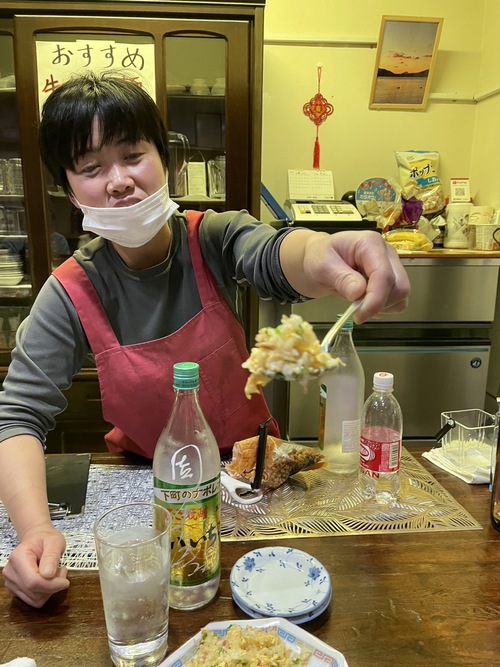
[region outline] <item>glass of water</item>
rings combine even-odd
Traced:
[[[159,664],[167,652],[168,640],[170,562],[170,540],[171,518],[169,512],[160,506],[146,502],[135,502],[113,507],[96,520],[94,531],[102,595],[108,639],[112,662],[118,667],[153,667]]]

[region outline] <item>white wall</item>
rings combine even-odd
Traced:
[[[428,107],[425,111],[375,111],[368,108],[376,55],[376,46],[382,15],[415,16],[398,1],[346,0],[266,0],[265,20],[262,180],[281,204],[285,201],[287,168],[311,169],[315,126],[303,113],[302,106],[317,92],[316,69],[319,62],[323,65],[321,93],[335,106],[335,111],[320,128],[321,168],[333,171],[336,196],[340,198],[347,190],[355,190],[362,180],[371,177],[398,177],[394,151],[412,149],[438,150],[440,154],[440,174],[447,195],[449,179],[454,176],[470,176],[472,195],[486,196],[482,170],[473,170],[476,113],[479,105],[473,104],[473,96],[480,86],[489,86],[496,74],[493,66],[481,68],[483,29],[491,32],[490,41],[494,41],[495,25],[485,18],[486,9],[500,26],[496,0],[422,0],[418,5],[418,16],[443,17],[444,21]],[[305,44],[285,45],[284,40],[302,40]],[[263,208],[263,219],[271,219],[270,214]],[[457,97],[463,101],[453,102],[443,98]]]
[[[482,96],[500,90],[500,40],[499,36],[500,26],[500,3],[496,0],[486,0],[485,5],[482,44],[482,57],[478,80],[477,95],[480,100],[476,108],[476,118],[472,149],[471,166],[477,185],[478,204],[490,204],[500,209],[500,132],[498,128],[500,121],[500,94],[494,94],[481,100]]]
[[[475,129],[474,133],[471,166],[478,184],[478,203],[490,203],[500,209],[500,132],[498,128],[500,120],[500,95],[496,94],[486,98],[477,104]],[[500,41],[498,35],[500,27],[500,3],[496,0],[486,0],[485,4],[483,37],[482,48],[483,52],[478,83],[478,97],[500,88],[500,74],[499,70],[500,54]],[[500,293],[497,298],[496,316],[492,332],[492,343],[487,390],[489,394],[486,408],[491,412],[496,411],[495,398],[500,384]]]
[[[316,66],[323,64],[322,93],[335,106],[335,111],[320,128],[321,168],[333,171],[336,194],[339,199],[346,190],[355,190],[361,181],[370,177],[398,177],[394,151],[412,149],[438,150],[440,154],[440,175],[447,195],[449,179],[454,176],[469,177],[475,204],[490,204],[500,210],[500,94],[490,94],[500,88],[500,2],[496,0],[422,0],[412,8],[397,0],[266,0],[265,20],[262,180],[281,204],[285,201],[287,168],[311,169],[315,126],[302,112],[302,107],[316,92]],[[376,45],[382,15],[443,17],[444,21],[428,105],[425,111],[375,111],[368,108],[376,55]],[[489,393],[495,397],[500,381],[500,294],[492,337],[493,341],[488,386]],[[262,219],[271,220],[271,214],[263,206]],[[487,409],[494,410],[495,406],[490,397]],[[288,39],[302,44],[286,45]]]

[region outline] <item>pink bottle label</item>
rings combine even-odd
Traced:
[[[360,465],[366,473],[377,478],[380,473],[393,473],[399,471],[400,463],[401,441],[398,433],[389,429],[385,429],[383,434],[378,431],[374,440],[374,433],[371,438],[370,429],[366,429],[360,439]]]

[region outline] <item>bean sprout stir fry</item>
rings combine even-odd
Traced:
[[[267,327],[260,329],[256,336],[256,345],[252,348],[250,357],[241,365],[251,372],[245,387],[245,396],[250,399],[252,394],[259,392],[259,387],[267,385],[272,379],[282,379],[288,381],[298,381],[305,386],[310,379],[318,377],[342,363],[339,359],[332,358],[328,353],[323,351],[311,324],[303,320],[298,314],[282,315],[281,324],[275,328]]]
[[[203,630],[201,640],[196,655],[185,663],[185,667],[306,667],[312,654],[312,648],[303,645],[299,653],[292,651],[286,644],[284,640],[272,631],[268,632],[263,629],[231,625],[225,637],[209,630]]]

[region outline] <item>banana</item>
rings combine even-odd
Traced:
[[[428,251],[433,248],[432,242],[422,233],[415,231],[394,230],[384,234],[384,239],[398,250]]]

